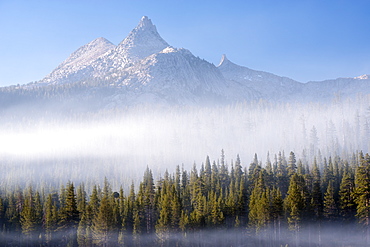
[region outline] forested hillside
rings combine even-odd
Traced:
[[[141,182],[133,181],[129,191],[112,187],[106,178],[104,185],[96,185],[87,189],[83,183],[76,185],[72,181],[57,190],[46,184],[36,191],[31,187],[9,191],[1,190],[0,202],[1,242],[3,246],[184,246],[364,246],[370,242],[369,226],[370,220],[370,155],[360,152],[347,159],[339,156],[329,157],[312,157],[313,162],[309,163],[297,158],[292,151],[287,156],[282,151],[262,164],[256,154],[249,166],[243,167],[238,155],[234,161],[226,162],[223,150],[219,159],[212,162],[209,157],[199,167],[195,163],[190,172],[178,166],[173,174],[167,172],[155,178],[150,168],[146,168]]]

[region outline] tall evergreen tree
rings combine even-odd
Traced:
[[[113,211],[109,196],[108,195],[104,195],[102,199],[100,204],[98,213],[94,219],[93,220],[92,230],[93,234],[93,243],[100,246],[110,246],[114,244],[113,240],[114,220],[113,215]]]
[[[98,211],[99,211],[100,201],[98,194],[98,190],[96,185],[94,185],[92,191],[91,195],[90,196],[89,204],[91,208],[93,216],[97,215]]]
[[[258,158],[256,153],[255,152],[254,158],[252,163],[250,163],[248,170],[248,180],[252,186],[255,183],[254,181],[258,178],[258,175],[260,168],[258,165]]]
[[[146,232],[149,233],[153,232],[156,220],[155,203],[155,190],[153,177],[152,172],[147,166],[146,172],[145,170],[142,186],[139,188],[142,189],[142,205],[144,210],[143,214],[145,225]]]
[[[28,192],[25,198],[23,206],[22,211],[20,214],[21,217],[20,222],[22,227],[22,231],[25,236],[27,237],[27,241],[30,241],[31,243],[36,240],[37,235],[40,233],[41,225],[41,216],[39,210],[40,209],[36,209],[34,193],[31,187],[30,187]],[[40,203],[39,199],[37,203]]]
[[[315,157],[314,160],[312,172],[312,179],[311,206],[312,209],[314,214],[313,216],[316,221],[321,219],[323,207],[323,198],[321,188],[320,186],[321,182],[321,177],[319,169]]]
[[[92,210],[90,205],[86,205],[84,210],[82,213],[81,219],[78,226],[77,233],[77,237],[78,245],[84,247],[92,246],[93,242],[93,238],[91,229],[93,220]]]
[[[284,156],[284,153],[279,152],[278,157],[277,169],[276,174],[277,186],[281,191],[284,197],[286,194],[288,189],[289,183],[289,179],[287,169],[287,163]]]
[[[323,214],[325,218],[329,221],[335,221],[337,218],[338,214],[338,210],[336,202],[334,198],[334,193],[333,182],[331,181],[329,181],[329,186],[328,184],[327,190],[324,197],[324,207]]]
[[[289,156],[287,172],[288,173],[288,177],[291,177],[295,172],[296,174],[297,169],[296,162],[296,158],[294,152],[291,151]]]
[[[271,188],[277,185],[276,184],[276,183],[274,174],[272,164],[270,159],[269,152],[268,152],[265,166],[266,174],[266,182],[267,186]]]
[[[213,228],[217,228],[223,224],[225,217],[224,218],[224,213],[222,212],[222,208],[221,203],[222,205],[222,199],[221,197],[217,198],[217,195],[213,192],[211,193],[210,193],[208,201],[209,205],[209,215],[208,224]]]
[[[269,216],[269,206],[270,204],[268,191],[266,187],[265,180],[265,170],[260,170],[258,179],[255,182],[255,184],[250,197],[249,206],[249,225],[258,233],[262,229],[268,225],[270,219]]]
[[[306,173],[303,163],[301,159],[299,159],[297,163],[297,174],[300,175],[305,175]]]
[[[280,191],[278,188],[274,188],[271,192],[271,198],[270,209],[271,219],[273,222],[274,237],[274,241],[275,241],[279,242],[281,238],[281,226],[283,221],[284,209],[284,202]]]
[[[85,189],[85,185],[82,183],[78,186],[77,193],[77,198],[76,196],[77,204],[77,209],[80,213],[80,218],[82,217],[82,213],[83,213],[87,204],[86,193]]]
[[[165,179],[163,182],[162,187],[160,191],[159,213],[159,217],[156,224],[155,229],[156,227],[156,233],[159,241],[162,245],[168,241],[169,239],[171,228],[171,221],[172,215],[171,204],[172,196],[170,192],[169,185],[169,181]]]
[[[294,173],[290,179],[290,182],[288,192],[284,202],[287,214],[287,218],[289,226],[289,228],[297,234],[300,230],[301,226],[301,222],[304,218],[306,207],[306,198],[307,194],[305,186],[304,177]]]
[[[355,202],[357,205],[357,213],[356,215],[358,219],[360,224],[364,226],[368,241],[370,237],[370,157],[367,153],[366,156],[360,160],[360,166],[356,169],[355,184],[356,186],[354,191],[355,195]]]
[[[18,190],[18,191],[15,192],[9,195],[7,199],[8,202],[5,210],[6,226],[7,229],[15,233],[21,231],[21,227],[20,220],[21,216],[20,215],[24,201],[22,192]]]
[[[52,245],[51,243],[53,239],[53,235],[58,225],[58,218],[59,220],[58,213],[57,205],[58,199],[58,194],[56,193],[51,194],[51,192],[47,197],[44,208],[45,212],[44,213],[44,227],[45,231],[46,241],[48,244]]]
[[[58,230],[63,234],[64,238],[65,244],[75,246],[77,245],[77,228],[79,220],[79,213],[77,209],[77,206],[75,190],[73,183],[69,183],[66,188],[66,196],[64,206],[60,209],[59,216],[59,226]]]
[[[343,221],[348,223],[353,221],[355,219],[356,209],[356,205],[354,199],[354,187],[355,189],[353,173],[346,172],[343,177],[340,185],[339,198],[339,203],[340,215]]]

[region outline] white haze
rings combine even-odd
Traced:
[[[194,162],[200,166],[208,154],[213,161],[219,159],[221,150],[225,151],[228,164],[239,154],[245,168],[250,163],[255,152],[264,165],[268,151],[272,161],[276,153],[284,151],[287,157],[292,150],[298,157],[310,163],[313,155],[319,156],[350,155],[359,150],[368,153],[369,141],[369,98],[361,98],[353,100],[338,101],[328,104],[272,104],[264,102],[218,107],[181,107],[166,109],[139,107],[130,110],[108,111],[63,117],[40,117],[14,118],[10,115],[2,117],[0,135],[0,152],[2,172],[0,180],[3,186],[34,183],[54,183],[56,186],[69,180],[90,183],[100,181],[107,176],[115,187],[123,183],[130,184],[132,179],[140,178],[147,165],[157,174],[163,173],[165,169],[172,171],[179,164],[189,171]],[[317,130],[316,136],[312,128]]]
[[[363,231],[357,225],[342,225],[336,224],[330,224],[318,225],[320,224],[304,225],[297,234],[284,228],[278,230],[270,229],[262,229],[257,235],[251,229],[241,228],[233,228],[232,230],[220,229],[190,231],[185,233],[179,232],[170,232],[164,235],[163,241],[159,241],[157,234],[143,234],[136,241],[127,235],[123,238],[124,246],[182,246],[215,247],[235,246],[240,247],[271,246],[294,246],[309,247],[313,246],[330,247],[339,246],[344,247],[369,246],[369,242],[364,235]],[[27,246],[40,246],[40,239],[34,236],[33,241],[28,238],[24,238],[18,233],[5,232],[7,233],[0,236],[0,240],[14,246],[22,246],[22,243],[27,243]],[[66,236],[68,232],[60,232],[54,233],[52,245],[56,243],[61,244],[66,244]],[[117,246],[117,241],[107,242],[107,246]],[[112,232],[113,240],[116,236],[117,232]]]

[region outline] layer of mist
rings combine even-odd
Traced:
[[[130,236],[117,232],[111,232],[111,237],[119,240],[108,242],[105,246],[158,246],[209,247],[263,247],[274,246],[289,247],[293,246],[310,247],[314,246],[329,247],[353,247],[368,246],[369,241],[358,227],[351,225],[342,226],[326,225],[321,227],[317,224],[307,226],[298,233],[287,230],[280,231],[264,229],[257,234],[253,233],[246,229],[237,229],[229,230],[225,229],[205,230],[199,230],[186,232],[168,233],[160,236],[156,234],[144,234],[139,237],[134,235]],[[38,246],[44,244],[51,246],[65,246],[75,244],[77,247],[77,239],[69,231],[53,234],[53,242],[38,236],[25,237],[18,233],[2,233],[0,236],[1,243],[7,246]]]
[[[112,182],[114,188],[123,183],[129,185],[148,165],[156,175],[167,169],[173,171],[178,164],[188,170],[194,163],[201,164],[208,154],[212,160],[217,160],[223,148],[228,161],[233,160],[239,154],[244,167],[248,166],[256,152],[263,164],[268,152],[272,160],[279,151],[287,154],[292,150],[302,161],[310,163],[315,155],[320,163],[320,156],[349,156],[360,149],[367,153],[370,145],[369,135],[370,131],[370,99],[365,97],[352,100],[338,100],[329,104],[272,104],[265,102],[238,104],[221,107],[182,107],[170,108],[138,107],[127,110],[108,110],[91,113],[58,114],[50,112],[43,112],[35,114],[15,115],[8,113],[0,119],[0,165],[1,169],[0,182],[3,188],[15,185],[23,186],[28,184],[41,185],[45,183],[57,186],[68,181],[91,183],[100,182],[106,177]]]

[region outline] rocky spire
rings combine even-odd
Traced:
[[[229,61],[224,53],[221,58],[220,62],[218,66],[219,67],[224,64],[228,62],[229,62]]]
[[[138,24],[129,34],[118,46],[117,48],[119,52],[134,60],[137,59],[141,59],[158,52],[159,52],[170,45],[164,40],[162,38],[157,31],[156,26],[152,24],[151,20],[147,16],[143,16]]]

